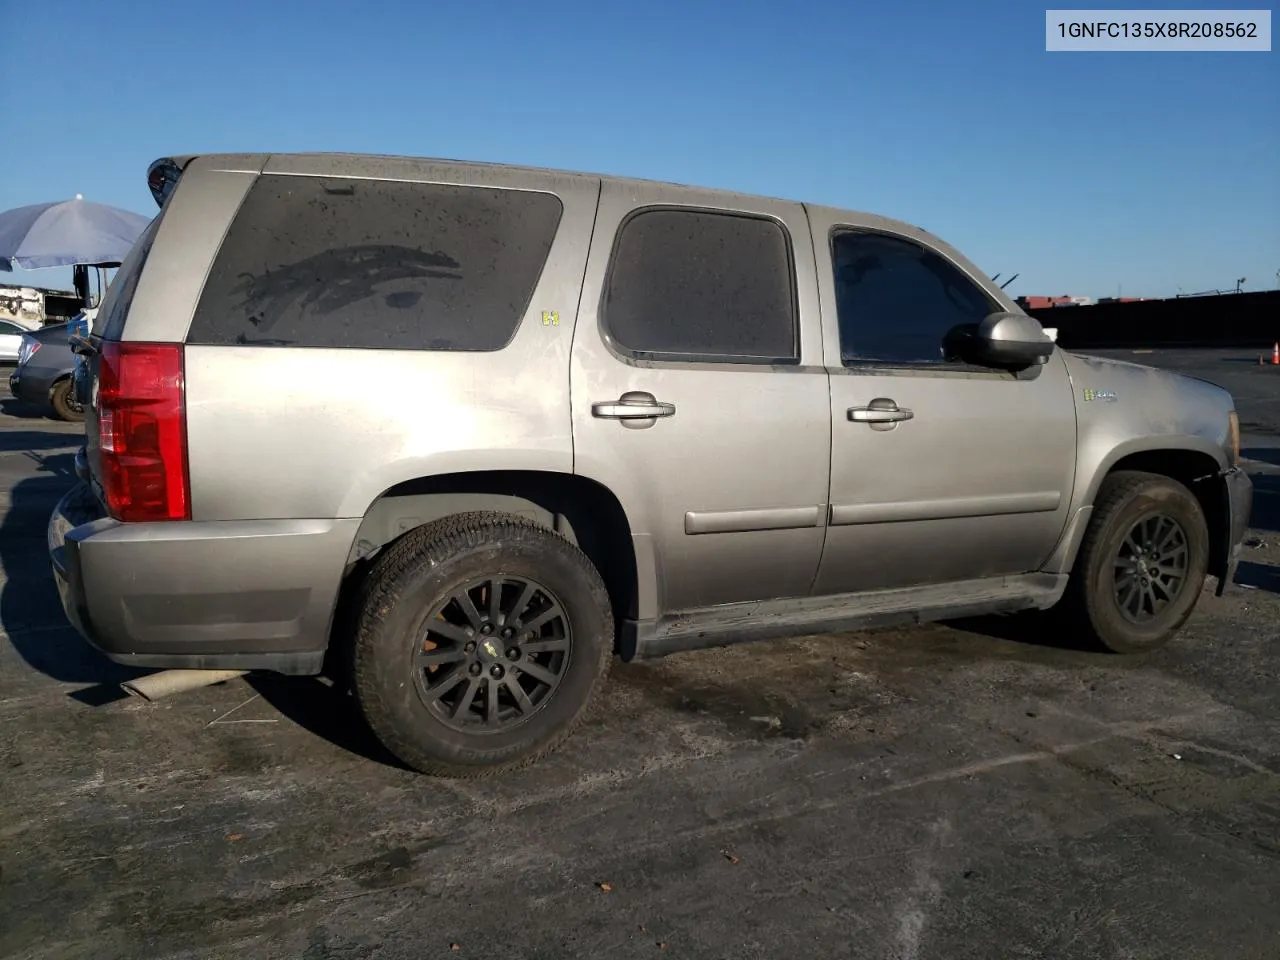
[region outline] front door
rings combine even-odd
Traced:
[[[573,345],[571,370],[575,472],[603,484],[620,498],[631,527],[640,566],[639,618],[738,601],[808,595],[821,554],[829,465],[829,410],[810,234],[802,205],[736,197],[669,185],[604,182]]]
[[[1076,429],[1072,390],[1063,358],[1057,353],[1029,375],[971,366],[944,358],[943,337],[958,324],[977,323],[989,313],[1016,308],[959,253],[922,232],[906,235],[873,218],[859,219],[811,207],[831,394],[832,464],[829,529],[814,593],[827,594],[941,583],[1035,571],[1048,558],[1065,527],[1074,478]]]

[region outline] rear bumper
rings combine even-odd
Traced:
[[[1225,555],[1221,559],[1216,570],[1211,571],[1218,579],[1216,594],[1221,596],[1234,577],[1252,512],[1253,486],[1248,474],[1237,466],[1222,473],[1226,513],[1228,521]]]
[[[13,397],[25,403],[47,403],[54,382],[61,373],[56,370],[19,366],[9,375],[9,388]]]
[[[64,497],[49,520],[48,543],[51,564],[66,615],[83,637],[114,661],[139,667],[265,670],[294,674],[317,674],[321,670],[329,640],[330,623],[358,520],[291,520],[124,524],[103,515],[99,501],[82,483]]]

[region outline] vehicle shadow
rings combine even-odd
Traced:
[[[1280,475],[1255,473],[1251,475],[1253,486],[1253,499],[1249,525],[1251,529],[1262,531],[1280,531]]]
[[[51,420],[55,419],[51,408],[41,405],[20,400],[10,397],[0,401],[0,413],[19,419],[36,419]]]
[[[409,769],[380,743],[360,713],[353,694],[348,659],[344,654],[357,628],[359,586],[369,570],[369,563],[362,562],[357,565],[340,597],[330,629],[329,652],[320,677],[292,677],[269,673],[249,674],[245,678],[261,697],[297,725],[347,751],[372,761],[398,769]]]
[[[80,445],[79,435],[17,431],[0,433],[0,449],[23,451],[34,463],[36,475],[19,480],[9,491],[9,505],[0,523],[0,568],[5,576],[0,595],[0,624],[17,653],[33,668],[59,682],[90,685],[71,695],[89,704],[107,703],[125,696],[118,686],[121,681],[145,672],[116,665],[89,646],[67,622],[50,568],[47,550],[47,522],[61,496],[76,483],[73,452],[44,453],[40,451]]]
[[[1249,561],[1241,561],[1238,567],[1234,583],[1248,588],[1264,590],[1275,593],[1280,593],[1280,567],[1269,564],[1260,563]]]
[[[1280,447],[1250,447],[1241,449],[1240,455],[1243,460],[1249,460],[1272,465],[1280,465]]]
[[[1005,615],[994,615],[943,621],[943,625],[967,634],[972,634],[998,641],[1016,644],[1028,655],[1039,649],[1051,656],[1055,653],[1085,656],[1106,656],[1105,652],[1057,610],[1032,610]]]
[[[11,431],[0,431],[0,452],[29,452],[36,454],[45,451],[75,449],[83,443],[83,435],[78,432],[60,432],[36,430],[15,430]],[[74,452],[70,464],[72,464],[71,475],[74,483],[73,460]]]
[[[397,769],[409,769],[378,741],[360,714],[353,697],[341,683],[330,684],[320,677],[294,677],[268,673],[250,673],[244,678],[257,694],[294,724],[346,751],[371,761]]]

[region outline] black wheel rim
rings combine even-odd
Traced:
[[[528,578],[498,576],[474,581],[452,592],[428,617],[414,647],[413,675],[419,696],[426,707],[446,726],[468,733],[497,733],[522,723],[545,706],[560,683],[568,666],[572,640],[568,618],[561,603],[548,588]]]
[[[1189,551],[1186,533],[1175,519],[1165,514],[1157,513],[1146,516],[1134,524],[1122,542],[1115,560],[1114,597],[1121,614],[1134,624],[1147,624],[1156,619],[1181,593],[1187,580]]]

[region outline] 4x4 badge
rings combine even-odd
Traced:
[[[1090,388],[1084,388],[1082,391],[1084,401],[1088,402],[1096,400],[1112,402],[1116,400],[1117,396],[1115,392],[1110,390],[1097,390]]]
[[[542,325],[547,326],[558,326],[560,321],[558,311],[542,311]]]

